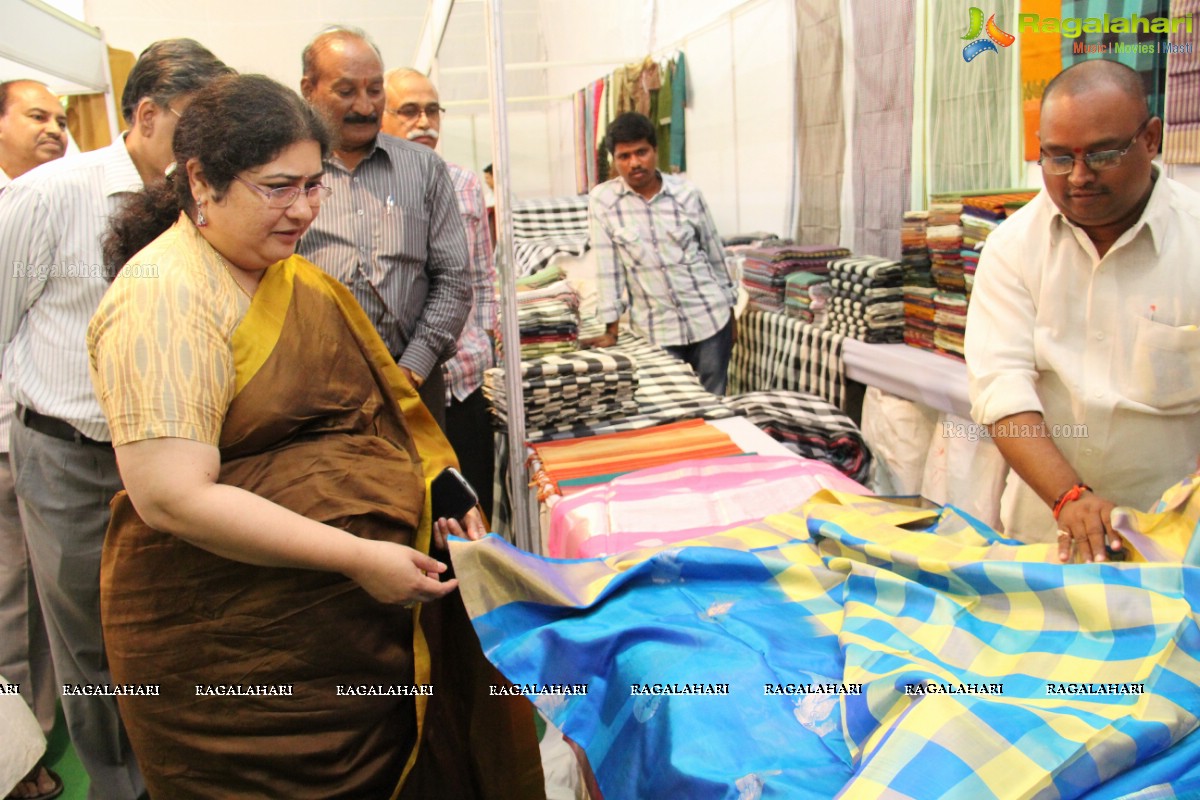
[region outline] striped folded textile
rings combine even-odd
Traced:
[[[526,400],[527,426],[526,435],[529,442],[556,441],[631,430],[639,430],[681,420],[698,419],[720,419],[734,416],[733,412],[723,406],[720,398],[706,391],[690,366],[635,334],[623,330],[615,347],[579,351],[572,355],[603,354],[628,357],[635,364],[633,377],[636,386],[631,403],[624,401],[621,409],[603,408],[600,415],[580,414],[574,417],[562,412],[552,423],[535,418],[537,425],[529,422],[529,399]],[[492,386],[503,385],[503,368],[493,368],[492,372]],[[499,411],[493,406],[493,422],[500,425]],[[487,393],[488,373],[485,373],[485,397]]]
[[[843,336],[827,329],[780,314],[754,311],[743,315],[738,321],[738,335],[731,358],[728,387],[731,396],[749,392],[784,390],[816,395],[838,407],[845,401],[845,381],[842,354]]]
[[[551,560],[518,550],[499,537],[451,542],[451,554],[465,604],[488,658],[516,685],[580,687],[573,692],[531,692],[529,700],[584,750],[606,797],[705,800],[750,797],[826,800],[830,798],[1188,798],[1200,795],[1200,634],[1200,494],[1195,476],[1164,494],[1165,511],[1120,515],[1139,530],[1126,536],[1137,563],[1059,565],[1054,544],[1025,545],[1002,537],[954,508],[922,510],[876,498],[823,491],[798,508],[706,536],[589,560]],[[1148,563],[1133,541],[1147,541],[1177,554],[1190,541],[1184,562]]]
[[[526,424],[531,430],[563,422],[584,423],[606,420],[636,412],[638,407],[634,398],[637,385],[636,362],[629,356],[604,350],[587,350],[573,353],[549,355],[535,360],[522,361],[522,391],[524,400]],[[484,394],[490,405],[496,425],[504,426],[507,422],[508,399],[504,368],[492,368],[484,372]]]
[[[778,313],[784,311],[786,280],[790,275],[803,272],[819,276],[828,274],[830,261],[849,256],[851,251],[834,245],[765,244],[756,248],[749,248],[743,251],[742,285],[747,292],[751,309]]]
[[[645,468],[661,466],[689,459],[712,458],[742,454],[743,450],[724,432],[697,418],[643,429],[598,435],[571,440],[536,443],[531,446],[542,465],[542,469],[551,482],[560,486],[562,481],[588,479],[600,482],[610,480],[612,476]]]
[[[836,260],[830,264],[832,295],[827,306],[826,327],[843,335],[871,343],[890,343],[903,341],[904,323],[903,290],[904,268],[900,261],[870,256]]]
[[[788,391],[751,392],[724,399],[725,405],[747,419],[797,455],[828,464],[847,477],[864,484],[869,479],[871,455],[857,425],[837,407],[815,395]]]
[[[558,252],[581,256],[588,247],[588,199],[586,195],[523,201],[514,204],[512,215],[513,229],[513,248],[518,274],[527,275],[535,273],[544,267]]]

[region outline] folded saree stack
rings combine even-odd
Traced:
[[[879,257],[865,256],[832,261],[830,265],[831,286],[833,295],[830,300],[826,328],[850,337],[871,343],[898,343],[904,340],[903,268],[900,262]]]
[[[578,349],[579,313],[580,300],[576,291],[563,279],[554,279],[553,268],[531,276],[540,279],[532,285],[518,286],[517,298],[521,356],[523,360],[555,354],[573,352]],[[548,276],[540,277],[543,273],[552,273]]]
[[[936,291],[934,295],[934,348],[937,352],[954,357],[959,360],[965,360],[964,347],[965,328],[968,302],[966,295],[959,293]]]
[[[585,413],[570,415],[561,412],[552,422],[541,418],[540,412],[530,416],[531,405],[535,402],[526,391],[527,439],[531,442],[571,439],[622,431],[642,429],[671,422],[692,419],[718,419],[736,416],[735,412],[725,407],[721,398],[706,391],[690,366],[635,334],[623,331],[615,347],[576,352],[568,358],[598,355],[626,358],[634,364],[632,402],[623,397],[620,408],[607,408],[604,416],[599,417]],[[507,402],[503,396],[504,372],[503,368],[495,368],[485,373],[484,393],[492,404],[494,419],[501,425],[506,418]],[[539,364],[543,359],[529,363]]]
[[[935,333],[933,296],[934,288],[929,247],[927,239],[930,211],[908,211],[903,214],[900,233],[903,271],[903,297],[905,321],[904,336],[905,343],[918,348],[933,350]]]
[[[828,276],[803,271],[788,275],[785,282],[785,292],[784,307],[786,315],[808,323],[823,326],[826,316],[828,301],[832,294]]]
[[[639,410],[634,397],[637,385],[636,362],[627,355],[607,350],[588,350],[567,354],[553,355],[522,362],[522,390],[524,398],[526,423],[531,430],[567,423],[586,425],[626,416]],[[497,424],[506,425],[509,404],[505,388],[504,369],[494,368],[486,371],[484,377],[484,392],[491,405]]]
[[[830,260],[850,256],[850,251],[841,247],[830,245],[801,245],[765,242],[761,246],[745,251],[742,278],[743,285],[749,296],[751,308],[780,313],[784,313],[786,277],[797,272],[806,272],[818,275],[828,274]]]

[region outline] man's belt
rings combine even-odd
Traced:
[[[54,438],[79,444],[107,448],[112,448],[112,443],[92,439],[84,435],[68,422],[60,419],[42,414],[19,404],[16,408],[16,417],[29,429]]]

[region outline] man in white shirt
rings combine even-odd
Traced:
[[[201,45],[187,38],[154,43],[142,53],[130,74],[122,98],[122,112],[131,128],[126,136],[105,148],[47,164],[12,182],[0,197],[0,263],[12,274],[0,282],[0,356],[4,383],[18,407],[11,435],[11,454],[22,523],[49,635],[55,671],[65,687],[62,702],[72,742],[90,778],[89,798],[120,800],[144,796],[145,787],[121,725],[115,698],[90,693],[111,683],[102,639],[99,600],[100,554],[109,517],[108,502],[121,487],[108,429],[89,379],[86,329],[117,265],[103,265],[101,243],[109,217],[129,194],[158,179],[173,160],[172,139],[177,120],[200,87],[230,70]]]
[[[1109,519],[1115,504],[1149,510],[1164,490],[1193,472],[1200,449],[1200,292],[1200,195],[1163,175],[1151,162],[1158,151],[1163,121],[1150,115],[1140,75],[1117,62],[1093,59],[1065,70],[1047,86],[1042,101],[1040,133],[1044,191],[990,235],[981,259],[968,315],[966,349],[973,418],[987,426],[1013,471],[1000,506],[1006,534],[1027,541],[1058,541],[1060,560],[1104,561],[1122,547]]]
[[[9,458],[9,433],[15,405],[0,386],[0,675],[18,687],[46,736],[52,732],[57,708],[57,691],[47,635],[20,521]],[[33,80],[14,80],[0,83],[0,194],[13,179],[65,154],[67,119],[59,99],[41,83]],[[41,764],[13,792],[18,797],[49,795],[61,785],[61,779]]]

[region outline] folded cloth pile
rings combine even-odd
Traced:
[[[556,254],[565,253],[578,256],[584,253],[588,245],[588,199],[586,195],[524,201],[514,204],[512,216],[513,232],[513,250],[517,273],[523,275],[534,274],[546,266]]]
[[[934,335],[934,347],[939,352],[965,361],[964,348],[964,340],[968,301],[965,294],[937,291],[934,295],[934,321],[936,328]]]
[[[844,475],[861,483],[866,483],[870,471],[871,455],[857,425],[841,410],[816,395],[789,391],[750,392],[725,399],[725,405],[750,421],[784,446],[801,456],[830,464]]]
[[[836,260],[830,263],[831,286],[833,294],[829,302],[826,328],[869,343],[902,342],[904,331],[903,270],[900,262],[879,257],[866,256]]]
[[[551,424],[535,425],[527,422],[527,440],[531,442],[576,438],[627,430],[641,429],[686,419],[717,419],[735,416],[734,412],[724,407],[720,398],[706,391],[690,366],[642,338],[629,332],[621,332],[617,346],[580,352],[573,355],[600,354],[625,355],[634,362],[636,390],[633,397],[637,407],[625,414],[594,420],[566,416]],[[493,386],[503,384],[503,369],[491,369]],[[530,402],[526,400],[527,414]],[[485,372],[485,396],[487,390]]]
[[[935,297],[937,290],[932,287],[905,285],[903,297],[905,319],[904,338],[905,344],[929,350],[935,350],[935,336],[937,327],[935,323]]]
[[[812,245],[778,244],[768,241],[758,247],[744,251],[742,282],[748,294],[750,307],[754,309],[784,313],[785,282],[788,275],[802,271],[820,275],[827,274],[830,260],[850,256],[850,250],[830,245]]]
[[[785,313],[802,321],[820,325],[824,325],[828,300],[833,295],[828,276],[802,271],[787,276],[785,283]]]
[[[585,425],[623,417],[639,409],[634,398],[637,386],[636,362],[628,355],[600,349],[546,357],[522,362],[522,390],[527,428],[534,429],[570,422]],[[505,372],[501,367],[485,371],[483,388],[497,425],[504,426],[507,421],[508,400],[505,383]]]
[[[932,286],[931,263],[927,240],[927,232],[929,211],[909,211],[904,213],[901,226],[901,242],[902,262],[904,269],[904,284],[916,286]]]
[[[902,264],[904,272],[903,287],[903,297],[905,317],[904,341],[909,345],[934,350],[934,310],[933,301],[934,285],[927,236],[930,215],[930,211],[908,211],[903,214],[901,229]]]
[[[961,253],[963,264],[965,293],[969,299],[979,259],[979,253],[988,235],[1015,210],[1028,202],[1035,196],[1037,192],[1019,192],[963,198],[961,221],[963,229],[963,240]]]
[[[536,288],[529,288],[518,285],[517,298],[521,359],[526,360],[556,354],[573,352],[578,349],[579,307],[579,296],[564,280],[558,279]]]
[[[617,432],[570,440],[537,443],[530,445],[540,464],[544,477],[559,494],[567,495],[586,487],[611,481],[616,476],[637,470],[665,465],[687,460],[741,455],[744,451],[726,433],[698,419],[694,419],[637,430]]]

